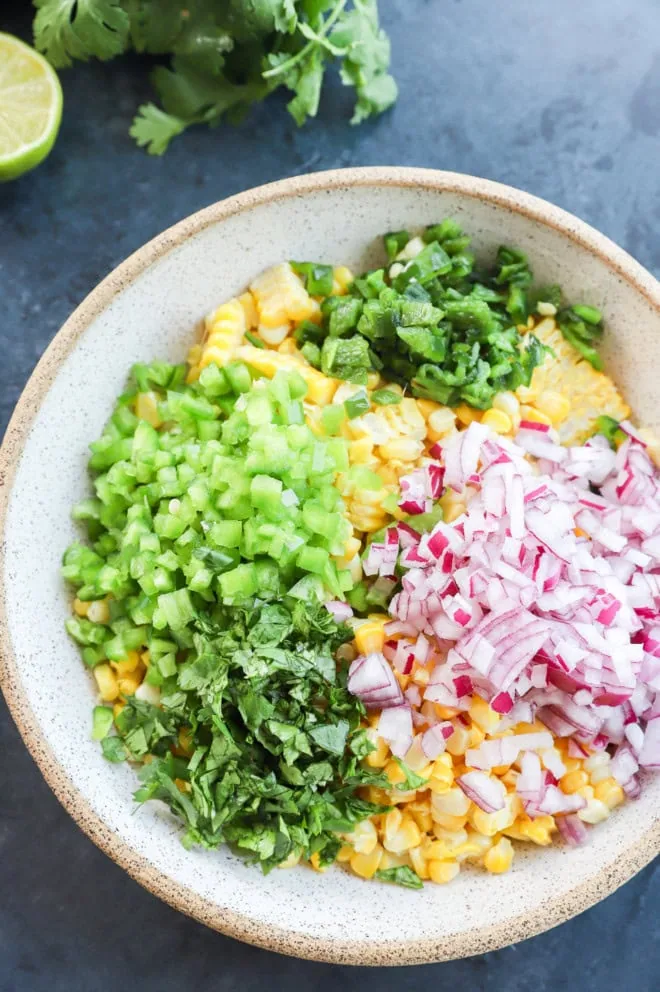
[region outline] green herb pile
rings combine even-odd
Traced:
[[[335,834],[380,809],[357,798],[357,787],[386,782],[358,763],[372,748],[360,724],[363,705],[346,691],[346,665],[334,657],[338,648],[353,635],[321,605],[330,598],[346,595],[353,583],[348,572],[338,571],[332,556],[341,553],[350,531],[333,481],[337,472],[349,470],[345,442],[340,438],[318,439],[304,423],[305,382],[295,373],[278,373],[273,380],[254,379],[246,364],[208,365],[197,384],[185,385],[185,367],[158,363],[134,367],[128,392],[121,396],[100,440],[91,445],[95,496],[77,505],[73,517],[87,525],[89,544],[74,543],[65,553],[63,573],[83,602],[110,596],[108,624],[75,617],[66,623],[88,666],[124,659],[130,650],[149,649],[150,660],[145,682],[159,692],[159,706],[138,695],[131,697],[115,721],[117,735],[108,736],[113,721],[110,707],[96,707],[93,730],[109,760],[146,759],[136,800],[162,799],[186,822],[186,841],[213,847],[225,841],[269,869],[293,853],[332,862],[340,844]],[[158,430],[131,412],[137,392],[155,395],[162,424]],[[184,757],[179,746],[181,731],[191,743]]]
[[[156,66],[151,77],[161,106],[151,103],[141,106],[131,129],[132,137],[152,154],[163,154],[171,140],[191,124],[239,120],[252,106],[283,85],[294,94],[287,107],[298,124],[316,115],[327,64],[338,61],[342,83],[355,88],[357,98],[352,124],[390,108],[397,96],[396,84],[389,74],[390,42],[379,26],[377,0],[275,0],[57,0],[34,0],[37,12],[34,23],[35,44],[57,68],[69,66],[74,59],[111,59],[129,51],[171,57],[169,64]]]
[[[519,329],[542,301],[561,303],[561,291],[555,286],[533,290],[533,276],[525,255],[513,248],[500,246],[493,267],[480,270],[469,248],[470,240],[455,221],[448,219],[424,229],[422,249],[410,259],[394,261],[410,242],[409,231],[392,232],[384,237],[390,266],[373,270],[356,279],[347,296],[327,296],[322,303],[323,324],[304,322],[295,330],[295,338],[309,362],[330,376],[365,385],[369,371],[379,371],[385,379],[409,388],[412,395],[452,406],[463,402],[480,409],[489,409],[497,392],[529,385],[534,368],[544,361],[546,350],[533,333],[520,334]],[[593,307],[577,306],[560,309],[557,318],[563,334],[597,369],[601,365],[592,343],[602,335],[601,314]],[[323,296],[332,271],[321,265],[294,263],[311,293]],[[385,395],[383,402],[396,402]]]

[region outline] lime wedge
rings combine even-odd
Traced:
[[[14,179],[41,163],[51,150],[59,130],[62,108],[62,92],[56,72],[43,57],[19,39],[0,32],[0,182]]]

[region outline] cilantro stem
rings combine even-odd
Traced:
[[[343,11],[346,5],[347,0],[338,0],[333,10],[324,22],[322,27],[317,34],[317,37],[311,40],[297,53],[279,65],[267,70],[262,73],[262,78],[267,79],[271,79],[288,72],[306,58],[313,50],[316,45],[322,44],[328,33]]]

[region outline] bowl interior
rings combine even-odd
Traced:
[[[474,953],[527,936],[585,908],[649,859],[647,831],[660,820],[660,780],[648,784],[639,803],[627,805],[594,831],[588,847],[519,850],[512,872],[496,878],[468,869],[447,889],[429,885],[420,893],[364,882],[335,868],[322,876],[304,868],[274,872],[266,878],[227,852],[184,851],[177,825],[166,810],[153,803],[136,813],[131,797],[136,780],[131,768],[108,764],[90,738],[93,685],[63,627],[70,597],[58,573],[62,551],[77,533],[69,518],[70,505],[88,490],[85,450],[99,434],[131,364],[158,356],[182,361],[200,316],[244,287],[261,269],[287,258],[346,263],[356,270],[381,258],[379,237],[385,230],[420,227],[446,216],[456,217],[473,236],[478,255],[491,254],[502,241],[528,251],[539,282],[561,282],[568,296],[601,306],[609,323],[606,362],[643,423],[660,425],[653,380],[660,334],[660,315],[642,293],[591,247],[505,203],[495,203],[464,188],[372,183],[353,187],[339,183],[252,201],[235,213],[210,212],[192,225],[184,241],[175,231],[141,272],[139,263],[101,291],[69,329],[72,345],[48,390],[44,372],[29,385],[29,402],[39,405],[17,465],[7,504],[3,584],[8,639],[13,655],[8,695],[14,712],[49,778],[80,823],[126,867],[178,907],[238,936],[280,950],[328,959],[397,964]]]

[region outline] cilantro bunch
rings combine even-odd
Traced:
[[[171,140],[191,124],[238,120],[255,104],[283,85],[294,94],[287,107],[299,126],[316,115],[326,68],[331,61],[338,61],[343,84],[354,87],[357,98],[352,124],[391,107],[397,96],[397,86],[389,72],[390,42],[379,26],[376,0],[261,0],[34,0],[37,11],[34,23],[35,46],[58,68],[69,66],[73,60],[110,59],[129,51],[171,57],[169,64],[156,66],[151,78],[161,105],[148,103],[140,107],[130,134],[152,154],[163,154]]]
[[[137,802],[162,799],[187,826],[184,844],[214,848],[225,842],[267,871],[293,854],[308,858],[316,854],[321,865],[332,864],[342,843],[336,831],[349,831],[364,818],[387,809],[361,799],[356,792],[362,786],[387,784],[383,776],[364,767],[360,760],[373,749],[361,724],[362,704],[346,690],[346,664],[337,666],[333,654],[339,646],[353,637],[349,628],[340,626],[320,604],[294,601],[265,604],[257,609],[220,607],[196,618],[193,645],[187,659],[162,686],[161,708],[131,697],[116,721],[118,736],[103,738],[104,751],[111,760],[150,760],[141,770],[142,785],[135,795]],[[180,754],[181,731],[185,733],[187,755]]]

